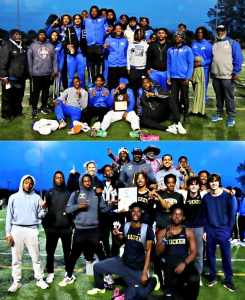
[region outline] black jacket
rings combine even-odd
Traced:
[[[170,44],[166,42],[164,45],[165,45],[164,49],[161,49],[161,47],[162,45],[157,42],[152,42],[154,43],[151,43],[147,51],[147,61],[146,68],[147,70],[152,69],[154,69],[160,71],[166,71],[167,69],[167,50],[169,49],[170,45]],[[160,49],[163,50],[164,51],[160,51]]]
[[[22,49],[20,49],[10,41],[8,41],[1,47],[0,52],[0,77],[13,77],[19,79],[24,79],[28,77],[27,58],[27,50],[26,48],[22,46]]]
[[[65,210],[69,199],[71,194],[69,190],[64,186],[60,188],[55,186],[52,188],[45,194],[46,198],[48,210],[48,212],[42,222],[44,228],[54,227],[57,228],[66,228],[71,227],[72,223],[71,222],[70,216],[65,213]]]
[[[76,32],[74,26],[68,27],[65,33],[66,35],[64,40],[62,43],[66,53],[70,53],[69,52],[67,48],[67,45],[70,44],[74,45],[75,52],[77,52],[79,46],[82,52],[83,56],[86,56],[87,50],[87,46],[85,29],[83,25],[81,26],[81,30],[80,43],[78,40]]]

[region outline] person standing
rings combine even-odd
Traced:
[[[30,118],[37,118],[38,114],[37,108],[40,92],[42,92],[41,101],[41,112],[46,115],[48,112],[47,104],[49,93],[49,89],[51,81],[56,75],[58,71],[57,62],[57,57],[55,49],[51,43],[47,41],[46,32],[43,28],[38,31],[38,37],[30,46],[27,53],[28,61],[29,75],[33,83],[33,91],[31,95],[32,114]]]
[[[48,212],[44,219],[42,223],[45,231],[46,237],[46,251],[47,255],[46,260],[46,267],[48,274],[46,281],[49,284],[53,282],[54,278],[54,255],[58,242],[59,238],[61,239],[63,252],[64,256],[65,266],[68,260],[71,248],[72,232],[72,224],[71,220],[65,212],[66,206],[71,194],[66,187],[65,183],[64,174],[60,171],[56,171],[53,178],[53,187],[46,194],[46,201]]]
[[[92,6],[89,11],[90,17],[83,20],[83,25],[85,26],[87,45],[87,59],[89,67],[90,72],[89,76],[90,78],[90,82],[94,82],[94,78],[96,74],[101,74],[102,72],[103,57],[102,54],[104,39],[106,35],[105,27],[106,19],[100,16],[99,15],[99,8],[96,6]]]
[[[92,176],[89,174],[82,174],[79,179],[80,188],[78,194],[77,192],[73,192],[67,204],[65,212],[69,214],[75,213],[75,217],[74,221],[75,227],[75,231],[73,237],[72,247],[70,255],[66,265],[67,274],[66,274],[64,279],[59,283],[59,286],[65,286],[74,282],[76,278],[73,273],[76,262],[83,252],[96,253],[101,261],[102,260],[107,258],[102,240],[102,236],[99,230],[99,212],[104,213],[110,212],[114,208],[114,204],[107,205],[102,197],[97,195],[92,184]]]
[[[167,83],[167,50],[169,49],[170,45],[168,39],[168,30],[165,28],[159,28],[158,32],[157,33],[157,38],[156,42],[152,42],[149,47],[147,53],[147,62],[146,66],[147,72],[148,75],[150,80],[153,81],[157,82],[160,86],[168,90],[169,90],[169,87]]]
[[[192,52],[191,48],[184,44],[184,40],[185,36],[182,31],[177,31],[174,36],[174,40],[175,42],[174,46],[170,47],[167,52],[167,82],[171,87],[171,91],[173,95],[175,101],[178,105],[181,111],[181,107],[179,99],[179,90],[181,93],[183,98],[184,106],[184,122],[189,123],[189,94],[188,96],[189,90],[189,82],[191,78],[193,72],[194,66],[194,56]]]
[[[220,245],[223,271],[225,275],[225,279],[222,285],[233,292],[238,291],[232,282],[233,274],[231,260],[230,238],[234,223],[233,203],[231,195],[221,189],[221,177],[217,174],[214,173],[209,176],[208,183],[210,188],[210,192],[203,196],[203,219],[204,229],[203,238],[206,243],[207,263],[207,267],[210,274],[209,279],[205,286],[211,287],[217,283],[216,268],[216,259],[215,254],[217,245]]]
[[[63,46],[68,54],[67,55],[68,82],[68,87],[73,87],[73,79],[76,72],[77,72],[82,84],[82,87],[85,88],[85,79],[86,57],[86,42],[84,30],[84,26],[82,24],[82,18],[80,14],[75,14],[73,17],[73,26],[67,28],[65,38],[63,42]]]
[[[19,29],[12,29],[10,32],[10,37],[9,41],[4,44],[0,49],[0,78],[2,78],[2,118],[7,122],[11,122],[13,117],[16,116],[24,117],[24,114],[22,112],[22,102],[24,95],[25,85],[25,81],[28,76],[27,61],[27,49],[23,45],[21,39],[21,33]],[[16,84],[20,85],[18,88],[14,85]]]
[[[213,86],[216,96],[216,115],[211,118],[210,120],[215,122],[223,119],[224,102],[225,103],[228,119],[226,123],[227,126],[234,126],[236,117],[236,114],[234,98],[234,90],[235,84],[238,79],[238,74],[241,70],[243,61],[243,57],[241,48],[238,42],[227,37],[227,28],[223,25],[219,25],[216,29],[217,38],[218,38],[217,42],[213,44],[212,51],[212,56],[211,75]]]
[[[45,289],[49,288],[48,284],[43,280],[44,274],[40,259],[40,254],[38,234],[39,234],[38,227],[41,221],[40,220],[47,214],[47,206],[46,201],[41,199],[39,195],[35,193],[34,189],[35,185],[35,178],[29,175],[25,175],[21,179],[18,192],[10,196],[8,203],[6,222],[6,240],[8,245],[11,246],[12,254],[12,271],[13,283],[7,291],[11,293],[16,292],[21,286],[20,282],[22,273],[21,266],[22,268],[22,261],[24,246],[25,244],[28,249],[29,254],[32,260],[34,272],[34,277],[37,279],[36,286]]]

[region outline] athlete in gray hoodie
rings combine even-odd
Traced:
[[[46,32],[43,28],[38,31],[38,37],[30,46],[27,53],[29,74],[30,77],[33,82],[33,91],[31,95],[31,103],[33,110],[31,118],[37,118],[37,107],[40,91],[42,91],[41,102],[42,102],[41,111],[44,115],[48,113],[47,106],[48,97],[49,93],[49,89],[51,81],[54,78],[58,71],[57,64],[57,57],[55,49],[51,43],[47,40],[46,36]]]
[[[92,176],[87,173],[80,176],[79,183],[80,188],[79,193],[73,192],[67,204],[66,213],[74,213],[74,217],[75,231],[73,237],[72,250],[66,267],[67,275],[59,284],[59,286],[65,286],[72,283],[76,280],[76,277],[72,274],[77,260],[84,251],[94,253],[96,253],[100,260],[107,259],[102,239],[102,236],[98,228],[99,220],[99,212],[106,213],[114,209],[114,204],[107,205],[102,196],[98,196],[93,188],[92,181]]]
[[[8,245],[12,247],[12,276],[14,281],[8,291],[9,292],[14,292],[21,287],[20,281],[21,277],[21,271],[23,251],[23,244],[27,247],[32,260],[34,272],[34,276],[37,280],[36,285],[46,290],[49,287],[47,283],[43,281],[44,272],[41,266],[40,257],[38,237],[38,227],[41,222],[41,218],[45,216],[47,209],[46,201],[41,199],[39,195],[35,193],[34,188],[35,184],[35,180],[31,175],[26,175],[21,178],[18,192],[10,196],[8,203],[6,222],[6,240]]]

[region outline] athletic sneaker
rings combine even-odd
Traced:
[[[42,289],[48,289],[49,287],[49,285],[42,279],[41,279],[36,282],[36,286],[40,287]]]
[[[61,281],[58,285],[62,287],[69,285],[67,284],[72,284],[76,279],[76,278],[73,274],[71,278],[67,276]]]
[[[76,125],[67,132],[68,135],[73,135],[78,133],[82,130],[82,126],[83,125],[79,124],[77,125]]]
[[[121,294],[123,295],[119,295],[111,299],[118,300],[124,300],[125,298],[125,294]]]
[[[177,133],[177,129],[175,124],[174,124],[170,126],[166,129],[166,131],[176,135]]]
[[[94,124],[91,128],[98,130],[100,129],[100,127],[101,123],[99,121],[95,123]]]
[[[16,281],[14,281],[10,288],[9,287],[8,292],[12,293],[17,291],[21,286],[20,282]]]
[[[130,137],[133,138],[139,138],[139,133],[136,131],[131,131],[129,134]]]
[[[236,246],[240,244],[238,239],[233,239],[230,243],[231,245]]]
[[[62,129],[66,127],[67,123],[62,119],[60,120],[59,121],[59,129]]]
[[[82,130],[85,132],[87,132],[90,128],[87,123],[82,123]]]
[[[97,135],[97,131],[99,131],[94,128],[92,128],[88,130],[87,133],[92,137],[96,137]]]
[[[217,283],[217,279],[212,279],[208,281],[205,285],[209,287],[211,287]]]
[[[178,122],[178,124],[176,126],[177,131],[181,134],[186,134],[187,132],[186,131],[180,122]]]
[[[147,137],[148,135],[148,131],[146,130],[138,130],[139,137],[140,136],[142,136]]]
[[[105,276],[104,277],[104,282],[105,282],[110,285],[115,283],[115,282],[112,277],[113,276],[109,274]]]
[[[157,282],[155,287],[154,290],[157,291],[159,290],[161,286],[160,283],[159,278],[157,274],[154,274],[153,277],[155,277]]]
[[[223,120],[223,117],[217,115],[212,117],[211,116],[210,120],[215,122],[221,120]]]
[[[42,113],[45,114],[45,115],[49,113],[48,109],[46,107],[42,107],[41,110]]]
[[[46,279],[46,282],[49,284],[53,282],[54,280],[54,273],[49,273]]]
[[[98,130],[96,136],[99,137],[106,137],[107,136],[107,132],[103,130],[99,129],[101,130]]]
[[[118,287],[117,287],[114,292],[112,299],[116,299],[114,298],[117,297],[120,295],[120,291]]]
[[[106,289],[93,288],[92,290],[87,291],[88,296],[89,295],[104,294],[106,291]]]
[[[230,119],[226,122],[226,126],[227,126],[231,127],[235,125],[235,120],[234,119]]]
[[[145,141],[159,141],[160,140],[160,136],[159,135],[155,135],[151,134],[147,136],[140,136],[140,140]]]
[[[240,241],[239,244],[240,245],[244,247],[245,247],[245,242],[244,241]]]
[[[36,119],[38,115],[38,114],[37,110],[33,110],[31,117],[32,118]]]
[[[238,290],[237,289],[231,281],[229,282],[227,282],[223,283],[223,286],[230,290],[232,292],[237,292]]]

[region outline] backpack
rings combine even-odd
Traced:
[[[144,246],[145,249],[146,246],[146,237],[147,229],[148,225],[144,223],[142,223],[141,226],[140,234],[143,246]],[[128,237],[127,236],[127,235],[131,222],[126,222],[124,226],[124,238]]]

